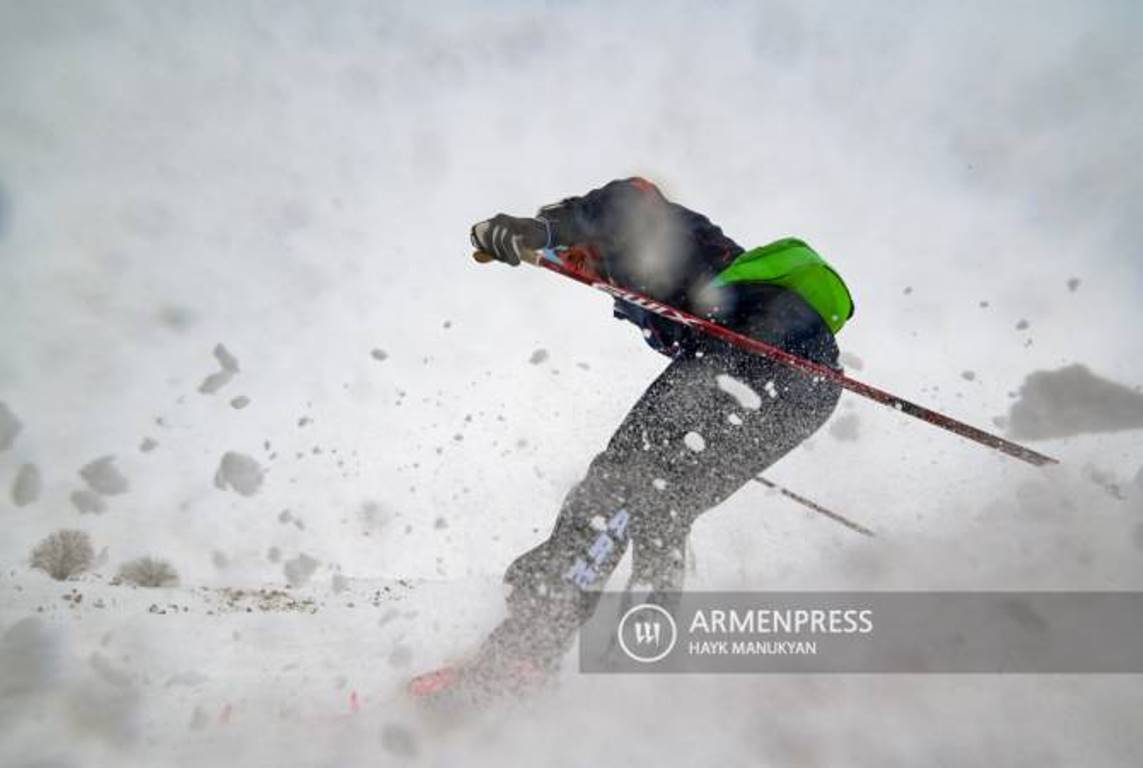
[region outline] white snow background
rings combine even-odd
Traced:
[[[1143,381],[1139,350],[1143,86],[1135,3],[744,3],[0,2],[0,400],[22,426],[0,461],[0,763],[16,766],[465,764],[1130,765],[1143,760],[1143,687],[1136,677],[579,678],[569,662],[559,691],[535,704],[443,729],[407,710],[395,692],[408,676],[467,650],[502,611],[498,577],[511,559],[546,534],[562,497],[665,361],[611,316],[607,297],[541,271],[472,262],[468,226],[499,211],[519,215],[622,176],[642,174],[748,247],[790,234],[808,239],[849,281],[857,315],[838,337],[853,376],[997,431],[1027,374],[1077,363],[1135,390]],[[847,394],[832,424],[771,470],[768,477],[877,530],[871,541],[753,485],[702,519],[694,532],[695,588],[1138,589],[1143,585],[1143,487],[1138,429],[1036,442],[1063,465],[1038,470]],[[88,530],[104,563],[72,584],[53,581],[27,564],[33,545],[59,527]],[[98,514],[80,514],[69,497],[86,486],[78,470],[109,454],[130,485]],[[318,562],[287,594],[316,607],[223,610],[222,587],[283,589],[301,554]],[[183,586],[155,591],[108,585],[119,564],[145,554],[170,560]],[[215,470],[230,451],[256,459],[266,476],[251,496],[215,487]],[[222,343],[240,370],[213,394],[199,393]],[[40,494],[12,493],[25,463],[39,468]]]

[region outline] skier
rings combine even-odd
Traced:
[[[684,586],[686,539],[697,516],[720,503],[815,432],[832,415],[841,387],[717,340],[617,298],[614,316],[638,324],[648,344],[673,360],[641,396],[604,449],[591,463],[584,478],[567,494],[549,538],[515,560],[507,570],[508,614],[469,663],[420,676],[409,685],[415,696],[462,688],[495,692],[532,687],[552,672],[570,645],[577,627],[592,614],[602,587],[631,542],[633,549],[631,586],[651,589],[650,602],[661,602]],[[804,241],[788,238],[746,252],[704,216],[672,202],[647,180],[632,177],[540,209],[534,218],[519,218],[501,214],[472,226],[471,240],[479,256],[518,266],[525,249],[577,247],[606,281],[716,322],[816,362],[838,369],[834,335],[853,314],[853,302],[841,278]]]

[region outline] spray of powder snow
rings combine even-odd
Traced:
[[[877,530],[870,541],[753,484],[697,522],[690,586],[711,589],[1138,589],[1143,540],[1138,430],[1105,431],[1135,421],[1130,391],[1143,377],[1130,330],[1139,326],[1139,137],[1143,116],[1134,6],[1072,3],[842,6],[823,2],[726,3],[699,15],[686,3],[418,6],[349,0],[176,7],[118,0],[99,4],[8,4],[0,8],[0,263],[0,488],[0,762],[13,765],[314,764],[916,764],[1139,764],[1143,743],[1133,719],[1143,700],[1135,678],[623,678],[564,675],[555,693],[444,728],[409,711],[396,692],[410,675],[470,649],[503,613],[500,571],[548,529],[563,497],[664,363],[590,291],[544,274],[469,261],[467,227],[499,211],[520,214],[623,175],[647,175],[671,198],[706,213],[747,248],[788,234],[804,237],[844,274],[858,310],[840,336],[850,373],[979,425],[1001,412],[1063,465],[1036,471],[847,394],[835,422],[767,474]],[[83,528],[103,555],[77,581],[55,582],[27,567],[31,547],[58,528]],[[118,565],[151,554],[172,561],[187,586],[143,590],[109,584]],[[733,427],[781,391],[755,391],[724,379],[726,423]],[[1079,362],[1099,375],[1063,377],[1065,401],[1086,403],[1064,419],[1050,372]],[[645,248],[642,271],[654,282],[672,253]],[[632,235],[655,247],[670,241],[655,227]]]

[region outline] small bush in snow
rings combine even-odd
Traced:
[[[89,535],[82,530],[61,529],[51,534],[36,545],[31,554],[31,567],[44,571],[54,579],[65,580],[90,568],[95,556]]]
[[[141,557],[121,565],[116,576],[116,581],[150,588],[165,587],[177,585],[179,578],[176,570],[166,561],[149,557]]]

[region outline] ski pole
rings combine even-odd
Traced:
[[[828,366],[808,360],[769,343],[736,332],[719,324],[657,301],[638,292],[612,285],[591,268],[592,248],[581,246],[573,246],[522,252],[522,260],[577,281],[688,327],[696,329],[740,348],[760,354],[804,373],[832,381],[854,393],[1036,466],[1059,463],[1055,459],[852,378]],[[483,263],[494,258],[478,250],[473,257]]]
[[[787,497],[814,511],[819,513],[865,536],[875,537],[875,533],[870,529],[822,506],[811,500],[774,483],[761,476],[754,476],[753,480],[769,488],[777,491],[782,495]]]

